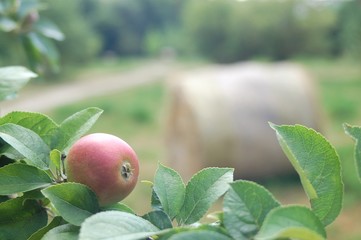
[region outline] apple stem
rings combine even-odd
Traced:
[[[61,156],[61,166],[60,175],[64,182],[68,181],[67,180],[67,178],[65,170],[65,164],[66,154],[62,153]]]

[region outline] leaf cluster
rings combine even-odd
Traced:
[[[79,231],[79,239],[147,239],[219,239],[255,240],[288,239],[327,239],[326,227],[335,220],[341,210],[343,193],[343,186],[339,158],[335,150],[327,140],[320,134],[313,130],[300,125],[290,126],[278,126],[270,124],[275,131],[281,146],[300,176],[305,191],[310,201],[310,207],[301,205],[282,205],[266,188],[252,181],[240,180],[233,181],[233,170],[225,168],[206,168],[194,175],[186,185],[176,171],[159,164],[152,184],[151,211],[143,216],[138,216],[131,213],[108,211],[98,213],[88,218],[83,222]],[[209,223],[202,223],[204,216],[214,202],[223,196],[222,211],[209,215],[214,220]]]
[[[1,67],[0,70],[0,101],[5,100],[7,100],[15,98],[17,93],[20,89],[26,85],[31,78],[35,78],[37,75],[24,67],[20,66],[11,66],[9,67]]]
[[[87,206],[98,208],[97,201],[94,193],[85,186],[72,183],[65,183],[66,178],[64,171],[63,156],[67,154],[68,149],[72,144],[89,130],[101,114],[103,110],[96,108],[87,108],[70,116],[60,124],[56,123],[46,115],[30,112],[11,112],[0,119],[0,229],[0,239],[40,239],[50,229],[65,222],[68,216],[56,217],[61,209],[53,208],[59,204],[65,208],[65,212],[71,212],[73,208]],[[76,218],[69,221],[77,226],[87,217],[96,212],[85,212],[77,213]],[[63,202],[69,200],[73,201],[73,206],[68,206]],[[26,228],[21,227],[26,224]]]
[[[59,53],[53,41],[61,41],[64,39],[64,35],[56,25],[50,20],[43,16],[39,16],[39,12],[45,8],[43,4],[37,0],[20,1],[8,0],[2,0],[0,3],[0,31],[17,40],[14,42],[20,42],[28,59],[30,67],[32,70],[38,73],[44,73],[49,70],[53,72],[58,72],[59,68]]]
[[[92,190],[82,184],[67,182],[63,164],[63,157],[74,142],[90,129],[103,111],[97,108],[88,108],[74,114],[59,124],[43,114],[26,112],[12,112],[0,119],[0,239],[170,239],[221,239],[259,240],[284,239],[327,239],[326,227],[334,221],[341,211],[343,195],[343,186],[339,156],[332,145],[318,132],[300,125],[278,125],[270,124],[274,130],[282,148],[299,175],[305,192],[309,199],[309,205],[283,205],[264,187],[252,181],[240,180],[233,181],[233,168],[206,168],[198,172],[186,184],[176,171],[159,163],[153,182],[148,182],[152,191],[150,198],[151,210],[142,216],[121,202],[107,207],[100,207],[96,196]],[[361,163],[359,140],[361,136],[361,128],[355,126],[345,125],[345,131],[356,140],[355,158],[357,167]],[[221,198],[222,202],[222,211],[207,215],[212,205]],[[27,228],[20,228],[26,224]]]

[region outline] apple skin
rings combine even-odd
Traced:
[[[88,186],[94,191],[98,198],[100,206],[107,206],[119,202],[129,195],[134,188],[137,182],[139,173],[139,162],[136,154],[132,148],[123,140],[113,135],[104,133],[93,133],[80,138],[70,149],[65,161],[65,169],[67,177],[67,181],[81,183]]]

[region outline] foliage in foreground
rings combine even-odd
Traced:
[[[150,199],[151,211],[142,216],[122,203],[101,207],[94,192],[86,186],[78,183],[67,182],[64,164],[69,148],[92,127],[103,111],[98,108],[87,108],[72,115],[59,124],[43,114],[30,112],[11,112],[0,119],[0,239],[195,239],[253,239],[257,240],[276,239],[327,239],[327,234],[325,228],[336,219],[342,209],[343,187],[339,157],[334,148],[320,133],[300,125],[277,125],[270,123],[284,152],[298,173],[302,184],[310,202],[310,207],[301,205],[281,205],[269,191],[257,183],[243,180],[233,180],[233,168],[207,168],[196,173],[186,185],[177,172],[159,163],[153,182],[148,182],[153,191]],[[15,67],[1,69],[0,81],[6,84],[7,76],[13,75],[8,88],[3,87],[1,98],[5,99],[14,94],[24,84],[35,75],[27,70]],[[360,177],[361,152],[360,148],[361,128],[344,124],[345,132],[356,140],[355,156],[357,169]],[[203,223],[203,219],[212,205],[223,196],[222,211],[212,214],[213,223]]]
[[[177,172],[159,163],[153,182],[148,182],[153,191],[150,197],[151,211],[142,216],[137,215],[136,211],[121,203],[101,208],[94,193],[86,186],[76,183],[67,182],[63,166],[64,156],[72,144],[89,130],[103,111],[97,108],[88,108],[74,114],[59,124],[43,114],[27,112],[12,112],[0,119],[1,154],[0,165],[0,239],[149,239],[278,239],[282,238],[303,239],[327,239],[325,227],[334,221],[342,209],[343,187],[339,158],[334,148],[323,136],[312,129],[299,125],[270,125],[274,130],[282,148],[299,175],[303,186],[310,202],[310,207],[301,205],[281,205],[267,189],[254,182],[243,180],[233,180],[233,168],[206,168],[195,174],[191,180],[185,184]],[[359,140],[361,136],[361,128],[344,124],[346,133],[356,139],[356,165],[360,166],[361,158]],[[211,214],[212,223],[203,223],[204,216],[219,197],[223,197],[222,211]],[[19,228],[26,224],[27,228]]]
[[[2,49],[1,54],[3,59],[12,60],[19,61],[19,48],[23,48],[23,52],[27,58],[31,69],[39,74],[44,74],[48,72],[55,73],[59,71],[59,54],[54,42],[55,41],[61,41],[64,39],[64,35],[57,26],[50,20],[45,17],[39,15],[39,12],[44,9],[44,5],[39,0],[25,1],[2,0],[4,1],[0,1],[0,34],[2,37],[1,42],[6,47]]]

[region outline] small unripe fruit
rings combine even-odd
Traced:
[[[135,152],[125,141],[113,135],[102,133],[94,133],[80,138],[70,149],[65,161],[65,168],[68,181],[81,183],[86,185],[94,191],[98,198],[100,206],[110,205],[118,202],[125,198],[134,188],[137,182],[139,173],[139,163]]]
[[[21,25],[21,29],[24,33],[25,32],[31,31],[31,30],[33,26],[39,19],[39,14],[35,9],[34,11],[30,11],[24,18]]]

